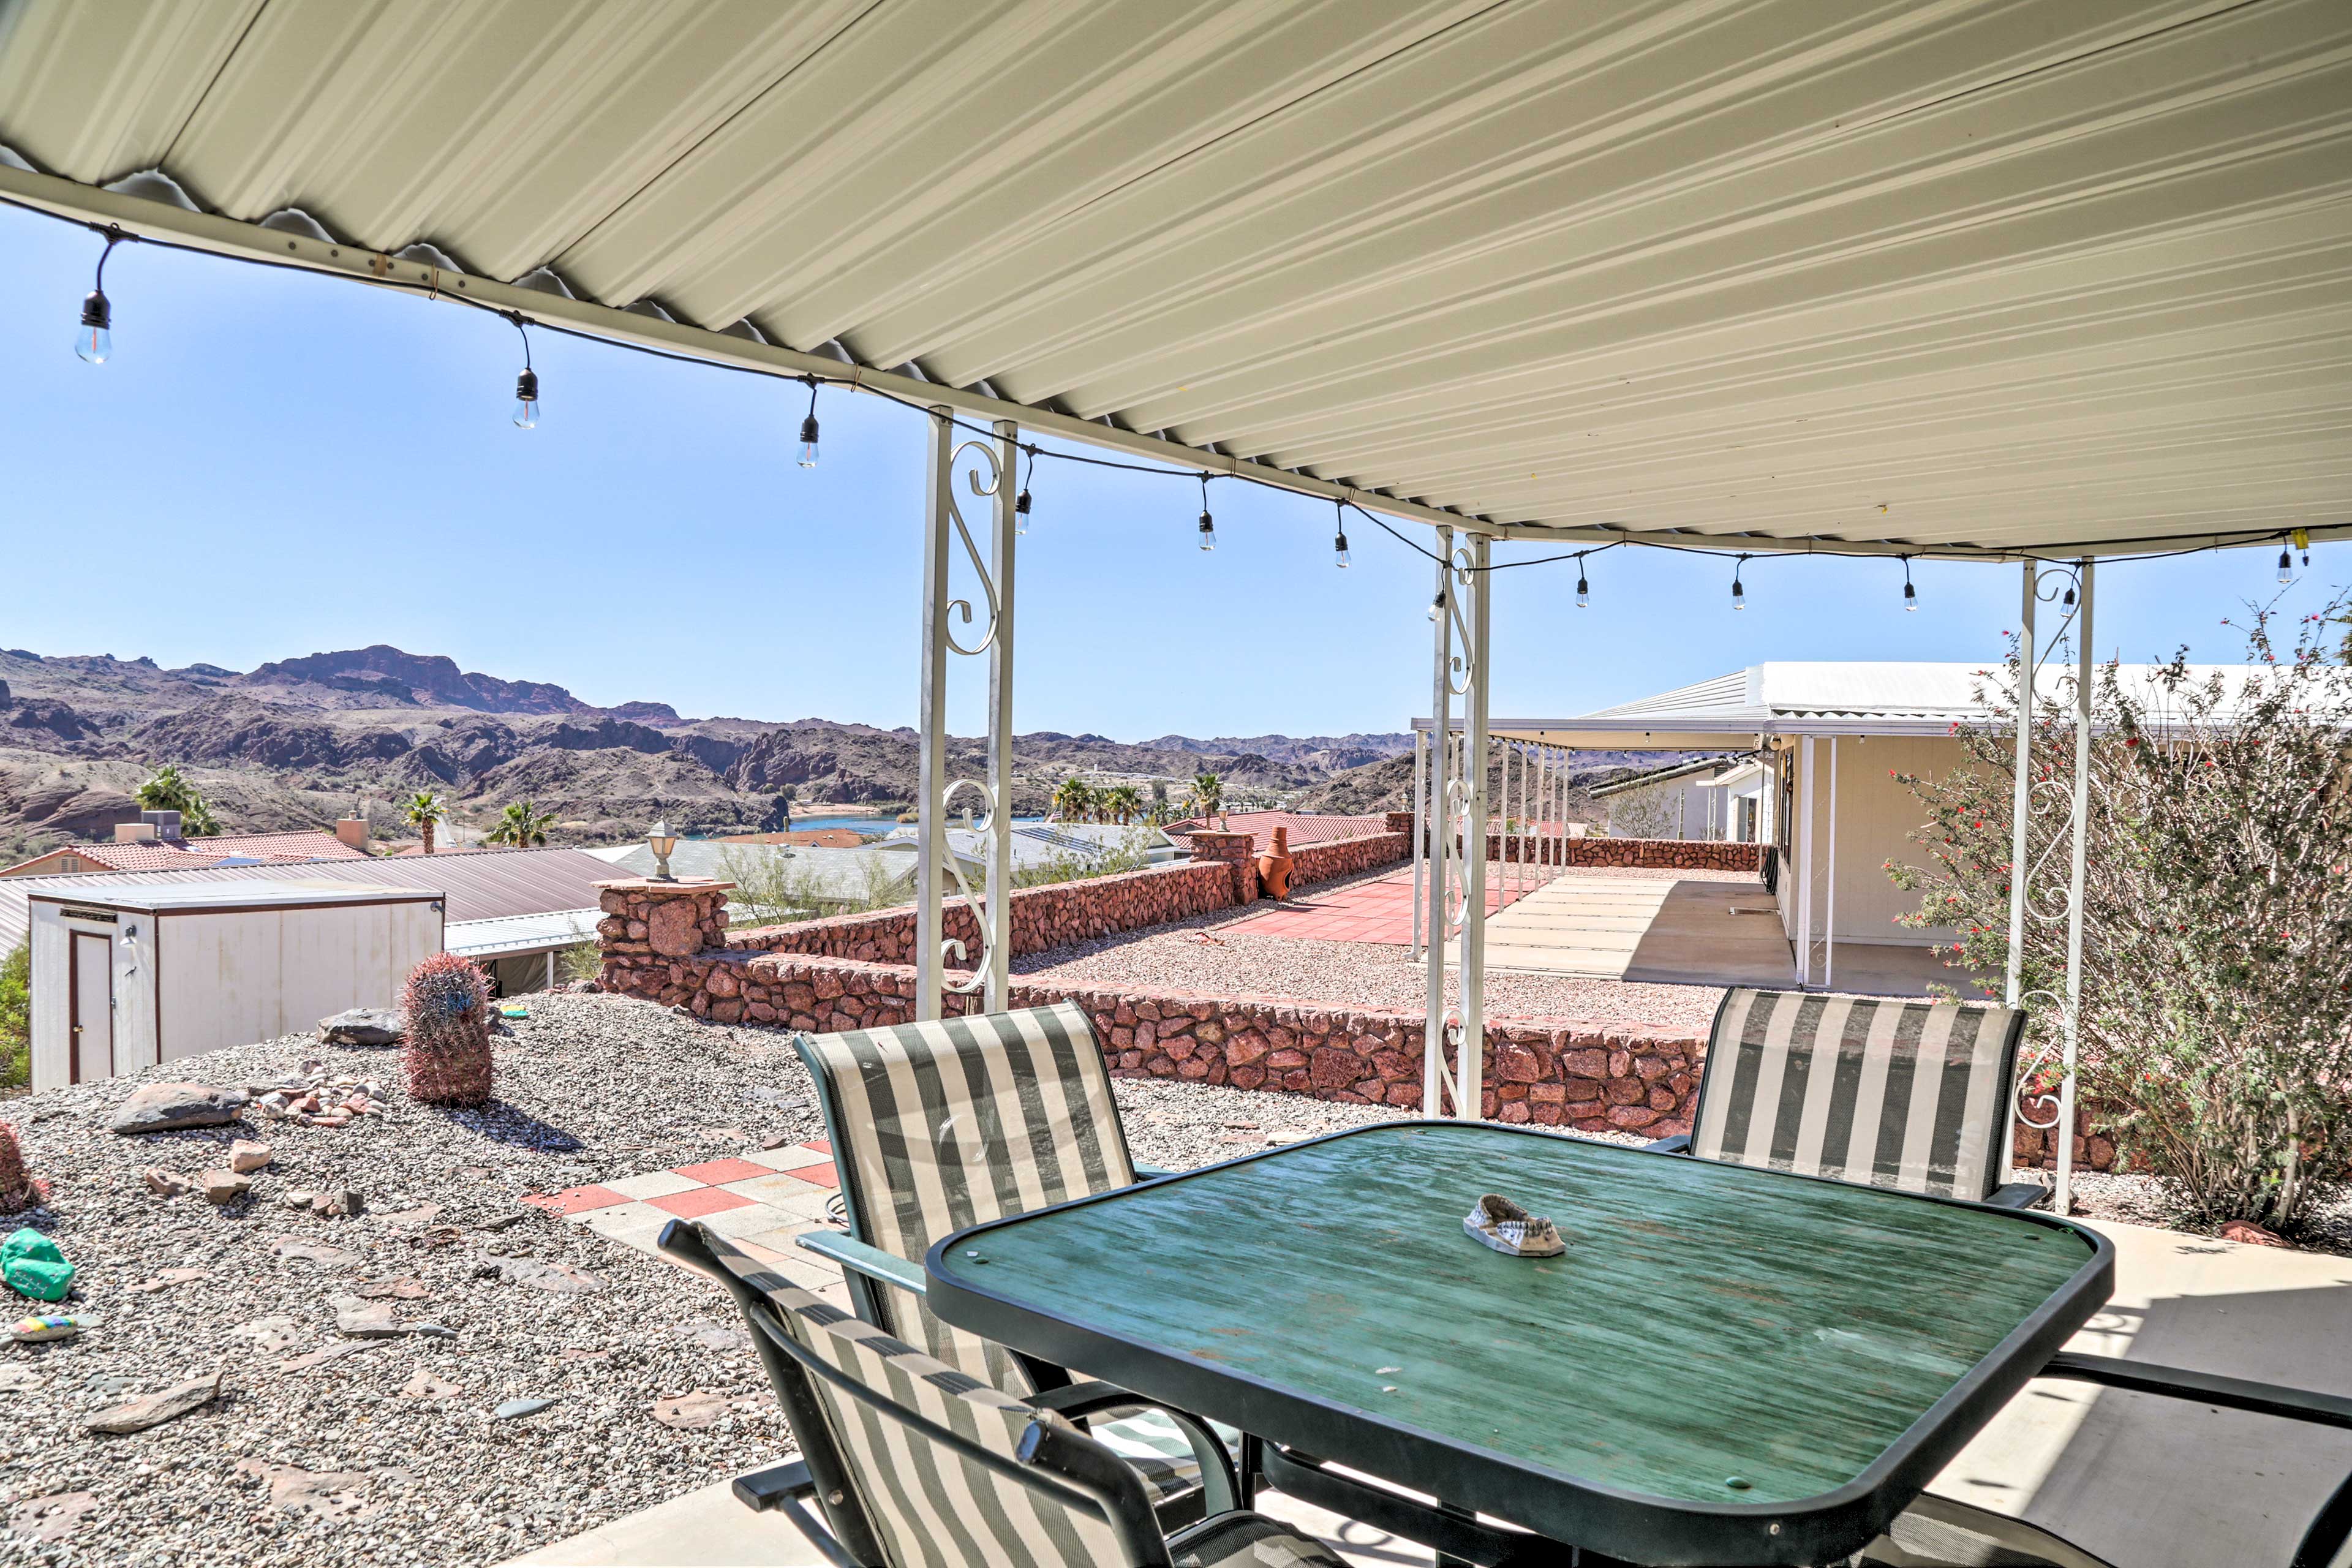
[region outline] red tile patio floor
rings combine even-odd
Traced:
[[[1257,935],[1409,946],[1412,941],[1413,911],[1412,873],[1409,869],[1329,893],[1289,900],[1279,907],[1239,921],[1228,929]],[[1489,885],[1486,908],[1491,914],[1535,889],[1505,889]]]

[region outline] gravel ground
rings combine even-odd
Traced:
[[[2220,1226],[2192,1215],[2171,1184],[2147,1174],[2111,1174],[2077,1171],[2073,1177],[2075,1213],[2085,1216],[2168,1228],[2200,1235],[2219,1236]],[[2308,1220],[2289,1245],[2306,1250],[2352,1258],[2352,1185],[2345,1185],[2314,1204]]]
[[[1013,970],[1024,978],[1099,985],[1165,987],[1224,994],[1267,995],[1418,1012],[1426,1005],[1426,971],[1402,946],[1258,935],[1223,929],[1266,910],[1262,905],[1222,910],[1149,929],[1077,942],[1013,960]],[[1718,988],[1490,973],[1486,984],[1489,1017],[1632,1021],[1703,1032],[1709,1026],[1723,994]],[[1729,874],[1614,869],[1607,875],[1647,878],[1754,880]],[[1391,874],[1387,871],[1317,889],[1318,895]],[[1455,998],[1459,982],[1449,977],[1446,995]]]
[[[525,1194],[734,1153],[769,1135],[821,1135],[805,1077],[779,1036],[701,1026],[646,1003],[595,996],[541,996],[498,1048],[497,1103],[482,1113],[415,1107],[399,1089],[395,1051],[330,1049],[300,1037],[214,1053],[123,1079],[28,1096],[10,1104],[33,1173],[54,1184],[48,1207],[19,1219],[49,1233],[81,1269],[68,1309],[99,1320],[80,1340],[30,1346],[0,1342],[0,1505],[12,1512],[0,1562],[148,1564],[488,1563],[675,1496],[781,1446],[784,1433],[731,1309],[713,1286],[517,1202]],[[108,1113],[143,1079],[187,1079],[229,1085],[271,1079],[312,1057],[390,1088],[394,1113],[336,1130],[267,1122],[128,1138],[107,1130]],[[232,1135],[267,1141],[277,1157],[246,1198],[216,1209],[201,1196],[151,1197],[140,1173],[152,1164],[189,1173],[222,1164]],[[228,1392],[212,1407],[129,1436],[86,1436],[91,1412],[225,1369]],[[400,1321],[445,1324],[452,1337],[341,1340],[330,1298],[370,1281],[414,1279],[390,1300]],[[498,1257],[579,1266],[604,1281],[593,1294],[553,1294],[496,1274]],[[654,1401],[698,1390],[743,1403],[699,1431],[656,1424]],[[285,1207],[285,1191],[348,1186],[363,1194],[371,1213],[332,1219]],[[25,1540],[45,1497],[83,1492],[91,1500],[64,1542]],[[356,1256],[323,1265],[278,1254],[288,1237]],[[308,1369],[279,1366],[316,1349],[362,1342],[372,1347]],[[555,1399],[543,1414],[499,1421],[492,1409],[518,1396]],[[442,1399],[401,1394],[420,1372],[455,1387]],[[132,1289],[169,1269],[202,1272],[155,1291]]]
[[[53,1184],[48,1205],[9,1220],[49,1234],[80,1268],[68,1310],[96,1320],[82,1338],[37,1346],[0,1342],[1,1564],[446,1564],[498,1563],[788,1452],[789,1438],[730,1303],[694,1277],[519,1203],[522,1195],[823,1135],[807,1079],[781,1033],[692,1023],[648,1003],[609,996],[540,995],[497,1047],[497,1102],[485,1112],[447,1112],[413,1105],[399,1087],[396,1051],[326,1048],[302,1036],[186,1058],[139,1075],[20,1098],[8,1108],[33,1173]],[[1178,1169],[1390,1116],[1384,1110],[1152,1080],[1114,1086],[1139,1161]],[[394,1113],[336,1130],[264,1121],[131,1138],[107,1130],[111,1110],[145,1080],[262,1083],[313,1058],[389,1089]],[[190,1174],[224,1164],[231,1138],[266,1141],[276,1156],[246,1197],[216,1209],[201,1196],[152,1197],[141,1173],[153,1165]],[[131,1436],[91,1436],[81,1426],[95,1411],[223,1371],[227,1390],[215,1405]],[[400,1322],[445,1325],[450,1338],[343,1339],[331,1298],[393,1279],[414,1281],[385,1296]],[[590,1294],[548,1293],[496,1271],[499,1258],[585,1268],[603,1283]],[[712,1426],[683,1430],[655,1420],[655,1401],[698,1391],[726,1409]],[[287,1191],[357,1188],[369,1212],[335,1219],[285,1206]],[[545,1412],[501,1421],[491,1413],[508,1399],[553,1398]],[[350,1255],[320,1263],[278,1252],[287,1238]],[[290,1371],[280,1363],[348,1343],[369,1347]],[[402,1394],[426,1374],[448,1387],[443,1398]]]

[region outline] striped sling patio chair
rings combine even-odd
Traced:
[[[657,1244],[664,1253],[719,1281],[740,1307],[802,1456],[798,1461],[739,1479],[733,1490],[749,1507],[782,1512],[839,1568],[1345,1568],[1328,1549],[1263,1516],[1237,1508],[1228,1482],[1213,1479],[1205,1519],[1168,1534],[1142,1479],[1126,1461],[1081,1431],[1064,1412],[1016,1398],[793,1285],[698,1222],[667,1224]]]
[[[1069,1382],[1069,1374],[940,1321],[924,1304],[923,1255],[934,1242],[971,1225],[1119,1187],[1150,1174],[1133,1164],[1089,1017],[1074,1004],[821,1036],[797,1035],[794,1042],[815,1083],[833,1146],[848,1232],[813,1229],[798,1244],[841,1265],[859,1317],[1007,1394],[1024,1398]],[[1146,1476],[1170,1521],[1182,1521],[1200,1506],[1204,1470],[1230,1468],[1232,1435],[1129,1398],[1128,1405],[1097,1414],[1087,1429]]]
[[[1690,1134],[1651,1143],[1653,1149],[2006,1206],[2029,1206],[2046,1194],[2039,1183],[2002,1184],[2015,1058],[2027,1015],[1994,1005],[1738,988],[1727,993],[1714,1019]]]

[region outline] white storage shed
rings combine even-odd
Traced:
[[[353,1006],[393,1006],[409,969],[443,948],[444,900],[440,892],[330,881],[240,882],[160,886],[90,879],[85,887],[33,893],[28,900],[32,981],[31,1079],[36,1089],[123,1073],[209,1050],[310,1028],[319,1018]]]

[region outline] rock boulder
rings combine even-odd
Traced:
[[[244,1096],[236,1090],[188,1082],[169,1082],[146,1085],[136,1091],[115,1111],[110,1125],[117,1133],[134,1134],[226,1124],[236,1119],[244,1102]]]
[[[400,1011],[389,1009],[353,1008],[320,1020],[318,1037],[322,1044],[353,1047],[383,1047],[399,1044],[404,1036],[404,1020]]]

